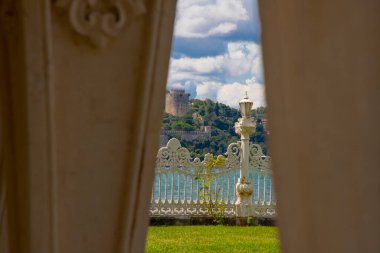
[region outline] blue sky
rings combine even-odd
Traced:
[[[176,20],[168,81],[168,88],[184,88],[194,98],[204,99],[208,98],[236,107],[246,91],[254,102],[254,107],[265,105],[263,73],[260,40],[260,24],[255,0],[178,0]]]

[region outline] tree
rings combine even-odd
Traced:
[[[221,155],[215,157],[211,154],[207,154],[206,164],[204,170],[198,171],[196,178],[200,183],[200,186],[198,194],[201,200],[201,204],[205,207],[209,216],[213,218],[213,221],[217,224],[224,224],[224,214],[226,205],[223,201],[219,201],[220,191],[221,190],[220,186],[215,190],[213,191],[215,183],[217,179],[215,172],[216,168],[225,165],[225,157]]]
[[[201,125],[198,120],[194,120],[192,115],[195,112],[204,119],[204,125],[212,125],[211,138],[207,139],[199,139],[192,141],[187,141],[181,140],[187,148],[196,156],[203,158],[206,153],[209,152],[216,154],[224,153],[230,143],[238,141],[239,137],[235,132],[234,125],[238,118],[241,117],[239,110],[230,107],[222,103],[215,102],[209,99],[203,101],[198,99],[192,99],[190,105],[189,112],[182,117],[178,117],[165,113],[162,120],[164,130],[179,130],[188,131],[199,130]],[[252,141],[261,145],[265,154],[267,153],[266,142],[266,134],[260,119],[265,118],[266,111],[266,107],[260,107],[252,110],[251,114],[257,121],[256,133],[251,136],[251,141]],[[180,136],[177,137],[181,139]]]

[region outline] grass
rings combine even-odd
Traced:
[[[230,253],[243,252],[252,252],[275,253],[280,252],[279,247],[277,228],[273,227],[256,226],[248,227],[220,226],[150,226],[148,230],[148,235],[146,247],[146,252],[149,253],[163,252],[168,253],[172,252],[181,253],[208,252],[226,252]]]

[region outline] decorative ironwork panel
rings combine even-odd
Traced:
[[[214,156],[211,154],[206,154],[203,160],[198,158],[192,159],[189,150],[182,146],[177,138],[171,138],[165,147],[160,148],[157,155],[155,173],[155,180],[152,192],[150,215],[155,216],[171,217],[175,216],[179,217],[184,216],[207,216],[207,211],[200,198],[201,185],[196,176],[200,173],[205,173],[207,164]],[[224,202],[226,206],[224,215],[232,217],[236,215],[235,198],[235,185],[240,174],[241,158],[241,147],[240,142],[229,144],[225,157],[225,163],[221,166],[216,167],[213,172],[216,179],[214,187],[214,191],[220,192],[217,196],[219,202]],[[270,158],[264,155],[260,146],[256,144],[250,144],[250,165],[252,169],[252,175],[258,175],[258,180],[259,186],[257,192],[259,197],[253,200],[253,212],[256,217],[272,217],[276,215],[275,204],[273,200],[270,162]],[[268,183],[269,189],[260,197],[264,193],[260,189],[260,180],[263,185],[266,179]]]

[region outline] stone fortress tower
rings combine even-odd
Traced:
[[[166,93],[166,95],[165,112],[170,114],[174,116],[178,116],[181,117],[185,115],[188,112],[189,108],[189,98],[190,94],[186,93],[185,94],[185,90],[179,89],[173,89]]]
[[[194,120],[200,122],[200,129],[195,131],[175,130],[167,130],[161,129],[160,136],[160,147],[166,146],[170,136],[175,136],[181,140],[193,141],[194,140],[210,138],[211,136],[211,126],[205,126],[204,121],[202,116],[195,112],[192,116]],[[174,89],[166,92],[166,97],[165,112],[174,116],[183,117],[189,111],[190,103],[189,98],[190,94],[186,93],[184,89]]]

